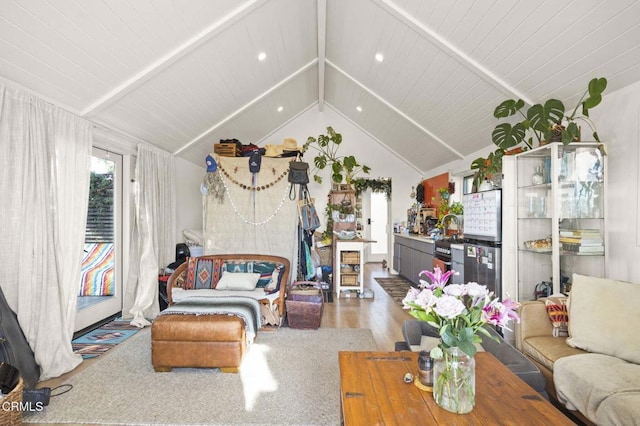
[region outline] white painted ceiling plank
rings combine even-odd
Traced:
[[[268,0],[249,0],[241,5],[226,16],[217,21],[207,28],[169,52],[161,58],[143,69],[111,91],[94,102],[83,111],[83,115],[89,116],[94,115],[109,104],[133,90],[138,86],[195,49],[235,22],[239,22],[241,18],[252,12],[264,4]]]

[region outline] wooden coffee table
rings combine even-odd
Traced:
[[[417,377],[417,352],[339,352],[341,383],[341,402],[344,425],[428,425],[432,424],[453,425],[574,425],[572,421],[506,367],[490,353],[482,352],[476,354],[476,404],[473,412],[463,415],[451,413],[437,406],[430,391],[422,391],[413,384],[404,384],[403,377],[408,371]]]

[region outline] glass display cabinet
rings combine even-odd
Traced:
[[[606,158],[603,154],[602,145],[597,143],[572,143],[566,146],[561,143],[553,143],[515,155],[515,197],[517,248],[517,297],[519,301],[532,300],[546,295],[570,292],[572,273],[604,277],[606,273],[606,234],[605,230]]]

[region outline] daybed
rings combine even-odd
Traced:
[[[289,279],[290,263],[286,258],[277,256],[242,254],[226,255],[210,255],[190,258],[176,269],[167,282],[167,294],[169,305],[154,321],[152,327],[152,363],[156,371],[170,371],[174,367],[218,367],[225,371],[237,372],[247,345],[252,342],[259,328],[265,325],[280,326],[284,316],[286,288]]]
[[[640,425],[640,335],[637,331],[637,326],[640,322],[640,285],[625,282],[574,274],[570,294],[567,301],[553,297],[536,301],[523,302],[519,310],[521,321],[516,327],[516,347],[536,363],[547,379],[547,389],[551,398],[575,413],[576,417],[585,422],[606,425]],[[562,336],[562,325],[568,323],[568,336]],[[564,316],[559,318],[557,313],[565,311]]]
[[[482,335],[482,343],[478,350],[489,352],[493,355],[506,366],[515,374],[528,384],[543,397],[548,400],[545,378],[540,371],[533,363],[507,342],[491,327],[486,327],[492,338]],[[438,344],[440,337],[437,329],[425,322],[417,320],[406,320],[403,325],[403,334],[406,343],[411,351],[430,350]]]

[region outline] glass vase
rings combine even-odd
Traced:
[[[457,347],[443,348],[443,357],[435,360],[433,371],[434,375],[434,381],[433,394],[435,401],[438,405],[446,410],[454,413],[463,414],[471,412],[475,405],[475,359],[469,356]]]

